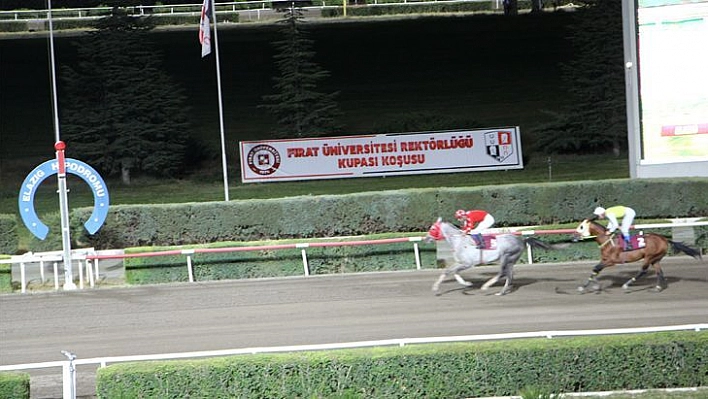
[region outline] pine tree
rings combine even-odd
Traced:
[[[574,17],[575,22],[569,38],[575,51],[575,58],[562,66],[563,80],[567,86],[570,96],[567,109],[554,114],[554,121],[539,129],[542,137],[537,144],[548,152],[583,152],[587,153],[611,151],[618,155],[621,150],[627,148],[626,108],[623,61],[623,42],[621,2],[610,0],[591,0],[587,6],[577,12]]]
[[[274,94],[262,96],[265,103],[259,106],[266,109],[274,116],[279,127],[276,133],[277,137],[293,137],[318,136],[338,131],[341,127],[335,121],[340,112],[336,100],[339,92],[321,93],[317,91],[317,83],[330,76],[329,72],[323,69],[313,61],[315,53],[312,49],[313,43],[303,25],[303,10],[293,6],[284,10],[284,19],[277,21],[283,25],[280,31],[284,38],[273,43],[276,50],[274,59],[280,75],[274,78]]]
[[[114,8],[112,15],[99,19],[96,29],[74,43],[80,60],[76,65],[62,67],[63,94],[60,98],[62,117],[62,133],[70,152],[108,176],[120,175],[124,183],[129,184],[132,175],[139,174],[161,177],[175,176],[184,169],[188,132],[186,100],[181,90],[161,69],[161,54],[156,51],[148,36],[154,26],[149,17],[129,17],[120,8]]]

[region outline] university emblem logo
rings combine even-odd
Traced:
[[[512,131],[496,131],[490,132],[484,134],[485,145],[487,154],[498,161],[502,162],[513,154],[513,147],[512,143],[513,137]]]
[[[247,163],[250,169],[255,173],[263,176],[270,175],[276,172],[280,166],[281,162],[281,157],[278,151],[273,147],[269,145],[257,145],[250,150],[247,157]]]

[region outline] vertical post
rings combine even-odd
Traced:
[[[421,270],[421,264],[419,251],[419,247],[417,242],[415,243],[414,244],[414,248],[415,258],[417,270]]]
[[[182,250],[182,254],[187,256],[187,261],[188,275],[189,283],[194,282],[194,277],[192,261],[191,255],[195,253],[196,252],[192,249],[188,249],[186,250]]]
[[[72,259],[70,235],[70,230],[68,210],[68,203],[66,183],[66,169],[64,152],[66,145],[61,141],[56,141],[55,145],[58,168],[59,201],[60,205],[61,225],[65,282],[63,288],[66,290],[74,290],[77,288],[73,281]]]
[[[298,243],[300,244],[296,244],[296,248],[301,248],[301,254],[303,263],[304,273],[305,276],[309,276],[310,274],[306,251],[304,250],[310,245],[307,243]]]
[[[76,399],[76,377],[75,370],[74,361],[76,357],[73,353],[66,351],[62,350],[61,353],[67,357],[68,361],[64,364],[62,368],[63,372],[63,399]]]
[[[188,273],[189,283],[194,282],[194,275],[193,271],[191,255],[187,255],[187,259]]]
[[[211,3],[211,16],[213,21],[214,33],[215,57],[217,83],[218,99],[219,113],[220,133],[221,141],[222,163],[223,180],[224,190],[224,200],[229,202],[229,194],[226,151],[223,110],[223,106],[221,84],[220,64],[219,51],[217,26],[216,13],[215,9],[216,7],[215,1]]]
[[[84,272],[83,265],[80,259],[77,262],[79,274],[79,288],[82,289],[84,288]]]
[[[58,266],[57,262],[53,262],[54,280],[54,282],[55,290],[59,290],[59,283]]]
[[[529,264],[533,264],[533,254],[531,245],[527,244],[526,243],[527,249],[527,254],[528,262]]]
[[[21,262],[20,265],[21,285],[21,293],[25,293],[26,291],[26,280],[25,263]]]

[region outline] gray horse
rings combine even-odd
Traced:
[[[545,249],[554,249],[551,245],[530,237],[521,238],[511,234],[502,234],[495,237],[496,246],[491,249],[480,250],[470,236],[464,233],[451,223],[445,222],[440,218],[431,226],[426,237],[426,242],[445,240],[450,244],[454,252],[454,263],[448,266],[433,285],[432,290],[438,295],[439,286],[444,279],[452,274],[459,283],[470,288],[472,284],[461,277],[460,272],[477,265],[491,263],[500,263],[500,272],[487,281],[480,289],[486,290],[501,278],[505,276],[505,286],[495,295],[504,295],[511,292],[513,277],[513,267],[519,259],[525,248],[525,244]]]

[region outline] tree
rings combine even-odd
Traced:
[[[96,29],[83,38],[74,42],[78,55],[77,65],[62,67],[62,78],[64,95],[60,97],[62,116],[62,134],[72,153],[80,154],[80,158],[109,176],[120,175],[124,183],[129,184],[134,173],[160,177],[176,176],[184,167],[187,147],[188,129],[186,101],[181,89],[161,69],[161,54],[156,51],[148,36],[154,25],[149,17],[129,17],[123,10],[115,7],[111,15],[98,20]]]
[[[569,38],[575,51],[575,58],[562,66],[563,78],[570,94],[567,108],[553,114],[554,120],[538,130],[542,137],[537,144],[548,152],[603,152],[609,149],[618,155],[627,145],[626,109],[623,61],[623,42],[621,2],[610,0],[593,0],[575,14],[575,23],[571,30],[572,34]]]
[[[303,25],[303,12],[300,8],[292,6],[284,10],[284,19],[277,22],[284,25],[280,31],[284,38],[273,43],[277,52],[274,58],[280,75],[274,78],[274,94],[266,95],[262,98],[266,103],[258,106],[265,109],[275,116],[279,128],[275,135],[282,136],[295,136],[300,137],[321,135],[338,131],[341,127],[336,122],[336,118],[340,113],[336,99],[339,93],[321,93],[316,91],[318,82],[331,74],[313,61],[315,53],[312,49],[313,43]]]

